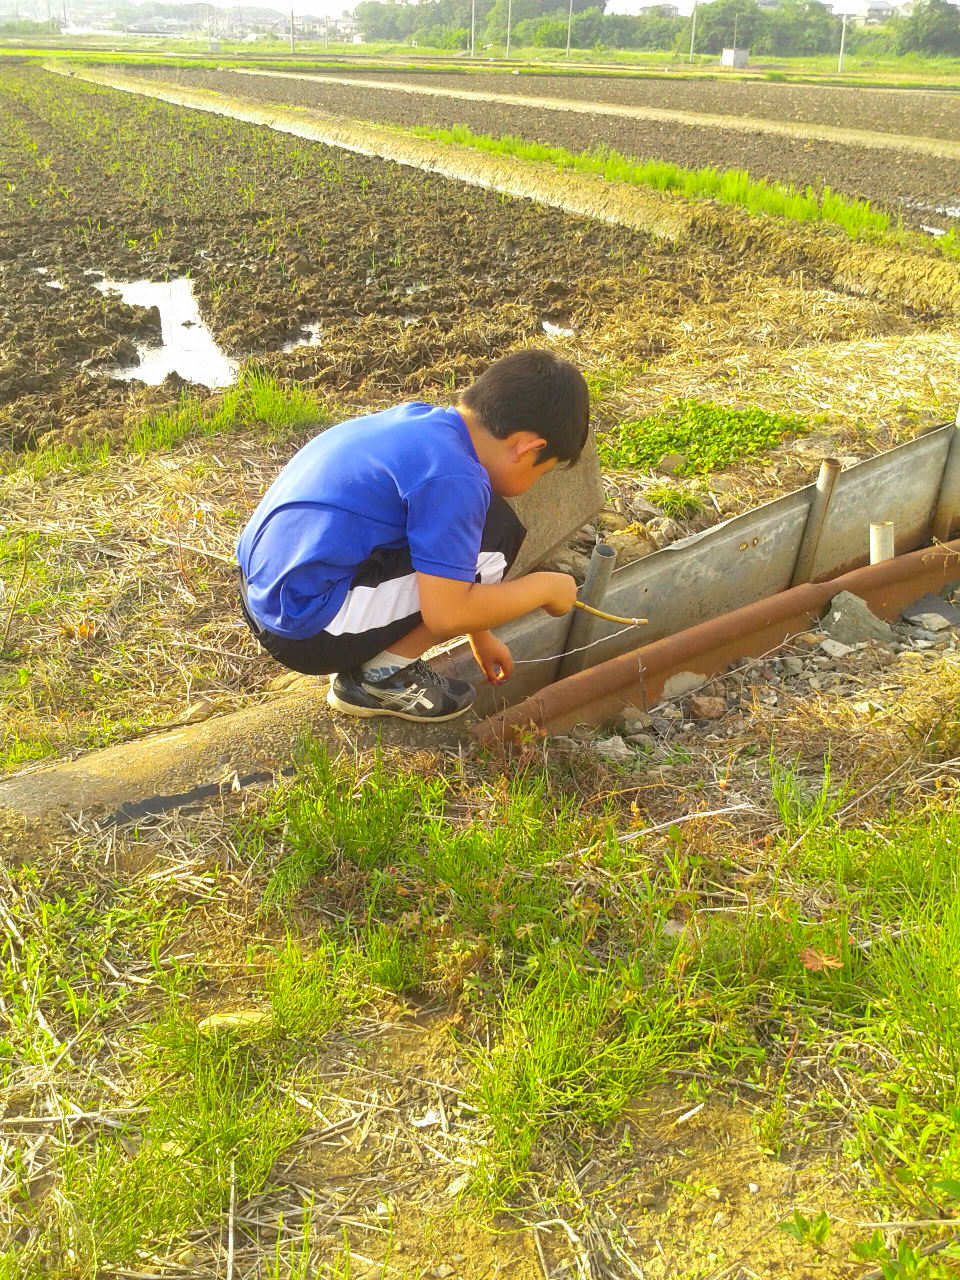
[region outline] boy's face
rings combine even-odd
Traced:
[[[487,467],[494,492],[503,497],[514,497],[526,492],[539,479],[550,472],[556,465],[558,460],[553,457],[538,463],[537,459],[546,442],[527,433],[518,433],[499,442],[503,447]]]

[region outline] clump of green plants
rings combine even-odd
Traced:
[[[700,493],[675,485],[663,483],[645,488],[644,497],[660,509],[667,516],[676,519],[685,519],[702,513],[708,509],[708,504]]]
[[[461,124],[448,129],[419,126],[411,132],[443,143],[467,146],[490,153],[510,155],[529,161],[550,164],[559,169],[602,176],[606,180],[677,193],[689,199],[711,199],[748,210],[751,214],[766,214],[797,221],[823,222],[842,227],[851,237],[865,232],[884,234],[894,229],[890,215],[872,208],[869,201],[844,198],[825,186],[819,194],[809,184],[804,190],[790,184],[753,179],[746,170],[719,170],[714,167],[691,169],[667,162],[639,160],[605,147],[579,153],[509,135],[493,136],[477,134]]]
[[[285,386],[277,379],[253,368],[242,370],[236,384],[219,397],[203,397],[187,394],[175,406],[145,415],[129,436],[121,440],[87,440],[78,444],[44,443],[36,450],[10,455],[9,462],[35,477],[65,469],[75,472],[103,463],[115,455],[142,456],[160,450],[172,448],[191,437],[221,435],[234,430],[256,427],[278,436],[308,425],[324,426],[331,418],[327,406],[315,396],[297,386]]]
[[[605,433],[597,443],[602,465],[613,469],[655,467],[665,455],[676,454],[684,459],[677,469],[677,474],[703,474],[729,466],[743,457],[754,456],[777,444],[787,436],[804,434],[811,429],[803,418],[774,413],[755,407],[735,409],[709,402],[678,399],[669,402],[659,413],[622,423],[617,431]],[[649,499],[662,505],[657,497]]]

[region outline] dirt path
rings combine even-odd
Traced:
[[[467,101],[536,108],[549,110],[662,122],[810,140],[822,140],[851,146],[910,151],[951,159],[960,159],[960,141],[892,133],[866,131],[837,126],[788,122],[756,117],[593,102],[519,94],[490,93],[458,88],[445,88],[428,85],[324,75],[324,83]],[[233,74],[317,83],[317,76],[303,74],[237,68]]]

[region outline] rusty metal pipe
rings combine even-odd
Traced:
[[[836,458],[824,458],[822,462],[810,506],[791,582],[793,587],[813,580],[817,554],[822,534],[832,501],[835,484],[841,470],[841,464]]]
[[[575,609],[564,645],[565,655],[561,660],[558,670],[558,680],[583,669],[588,660],[588,653],[571,651],[582,649],[597,639],[603,621],[592,614]],[[594,547],[579,598],[581,603],[592,608],[601,608],[616,561],[616,549],[605,543],[597,543]]]
[[[550,732],[560,732],[577,723],[601,724],[625,705],[646,697],[649,702],[658,700],[669,677],[685,671],[694,671],[708,677],[722,672],[733,659],[764,654],[815,623],[834,596],[844,590],[860,596],[878,616],[894,619],[906,605],[928,592],[937,592],[960,575],[960,539],[934,548],[926,548],[874,565],[855,570],[827,582],[799,585],[630,652],[562,680],[476,725],[470,732],[483,743],[508,741],[531,723]]]

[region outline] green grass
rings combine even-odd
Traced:
[[[325,402],[299,387],[286,385],[268,375],[249,368],[241,371],[236,385],[219,397],[184,395],[177,407],[145,415],[131,434],[122,438],[73,444],[45,443],[34,449],[7,453],[2,458],[5,471],[20,471],[35,478],[62,471],[77,472],[106,463],[114,456],[137,456],[172,448],[188,438],[211,437],[251,427],[263,428],[271,438],[281,438],[287,433],[312,424],[323,425],[330,421],[330,412]]]
[[[692,517],[708,510],[708,504],[698,492],[682,488],[676,485],[664,483],[647,487],[644,491],[644,498],[658,507],[669,517],[680,520]]]
[[[67,871],[21,868],[1,887],[12,924],[0,946],[0,994],[12,1025],[0,1049],[0,1085],[18,1085],[32,1071],[46,1082],[70,1054],[71,1100],[108,1116],[124,1099],[119,1126],[96,1125],[83,1143],[56,1139],[58,1192],[44,1207],[31,1205],[27,1165],[15,1165],[14,1224],[37,1229],[28,1248],[0,1245],[0,1277],[68,1274],[82,1280],[171,1253],[201,1227],[222,1223],[229,1206],[297,1181],[298,1143],[322,1126],[329,1047],[381,1010],[395,1027],[398,1005],[453,1011],[471,1129],[464,1213],[519,1207],[561,1194],[566,1173],[599,1153],[614,1121],[670,1081],[694,1106],[710,1094],[756,1097],[755,1136],[767,1157],[799,1164],[842,1125],[846,1159],[880,1217],[926,1219],[956,1213],[960,1189],[960,818],[950,799],[845,827],[842,813],[853,792],[823,757],[816,768],[772,755],[766,779],[770,839],[748,873],[749,850],[730,829],[689,825],[634,840],[611,780],[587,805],[573,765],[475,769],[452,757],[416,768],[379,753],[362,761],[305,743],[296,778],[233,819],[225,840],[258,922],[275,940],[242,943],[222,982],[220,930],[236,928],[238,899],[224,894],[216,858],[198,886],[174,874],[104,875],[102,849],[77,850]],[[349,1246],[318,1261],[311,1247],[308,1202],[304,1229],[268,1245],[260,1263],[273,1280],[350,1275]],[[893,1275],[947,1276],[906,1237],[898,1259],[865,1230],[856,1248]],[[830,1211],[802,1206],[783,1226],[815,1258],[832,1246]],[[201,1015],[224,1002],[267,1015],[256,1029],[202,1030]],[[946,720],[936,750],[955,756],[960,726]],[[123,1082],[104,1098],[93,1061]],[[754,786],[763,772],[762,757],[742,761]],[[684,807],[696,808],[696,787],[686,786]],[[211,968],[199,939],[210,936]]]
[[[729,466],[742,458],[756,456],[791,435],[802,435],[811,428],[804,419],[771,413],[758,408],[732,409],[709,402],[679,399],[667,403],[661,412],[638,420],[624,422],[598,439],[598,450],[602,466],[613,469],[653,469],[666,454],[677,454],[685,460],[678,470],[678,474],[703,474]]]
[[[949,1139],[941,1130],[960,1103],[960,999],[953,987],[960,951],[960,817],[950,812],[895,821],[889,829],[843,832],[834,816],[845,795],[831,780],[829,766],[811,790],[786,763],[774,766],[770,792],[784,819],[783,847],[770,857],[780,883],[775,911],[762,902],[731,920],[705,914],[682,942],[661,932],[673,902],[695,897],[707,866],[677,850],[652,873],[644,843],[619,844],[610,819],[583,820],[541,774],[517,776],[500,795],[495,822],[449,816],[456,789],[452,780],[389,770],[381,758],[358,782],[349,764],[313,751],[284,807],[284,857],[275,870],[268,901],[278,905],[308,902],[320,884],[352,883],[355,909],[337,934],[379,986],[383,938],[406,938],[417,954],[404,975],[409,990],[447,985],[465,954],[487,958],[462,981],[462,998],[494,1031],[492,1045],[467,1045],[477,1075],[472,1099],[489,1126],[489,1139],[477,1172],[477,1186],[497,1203],[514,1198],[527,1181],[532,1153],[616,1116],[630,1100],[680,1066],[721,1078],[743,1072],[757,1080],[778,1057],[780,1037],[769,1033],[787,1010],[812,1039],[829,1023],[841,1037],[862,1038],[898,1057],[888,1085],[917,1121],[906,1142],[932,1175],[935,1148],[943,1176],[960,1177],[960,1128]],[[618,892],[603,905],[592,891],[571,897],[560,873],[584,849]],[[886,1135],[892,1122],[884,1105],[867,1110],[856,1139],[881,1186],[886,1157],[870,1126]],[[817,884],[826,902],[813,920],[803,905],[806,884]],[[837,967],[809,968],[809,955],[827,956]],[[938,1143],[922,1133],[920,1117],[936,1124]]]
[[[599,175],[606,180],[678,194],[690,199],[710,199],[746,210],[752,214],[766,214],[795,221],[827,223],[842,228],[848,235],[885,234],[894,228],[890,215],[873,209],[868,201],[846,198],[825,187],[819,195],[809,186],[804,191],[792,185],[751,179],[746,170],[688,169],[672,163],[657,161],[644,162],[603,147],[584,154],[525,140],[515,135],[493,136],[476,134],[465,126],[458,125],[449,130],[423,126],[411,130],[415,134],[448,144],[467,146],[492,154],[508,155],[556,167],[560,170]]]

